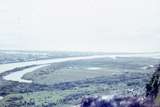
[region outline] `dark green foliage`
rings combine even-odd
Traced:
[[[154,73],[149,83],[147,84],[146,85],[146,96],[151,96],[149,97],[155,98],[157,95],[159,91],[160,83],[160,64],[159,64]]]

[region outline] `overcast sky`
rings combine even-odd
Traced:
[[[0,49],[6,49],[29,50],[51,50],[84,51],[95,51],[118,52],[151,52],[160,50],[160,0],[0,0]]]

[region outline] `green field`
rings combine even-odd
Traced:
[[[42,68],[30,73],[26,74],[23,78],[28,79],[33,81],[33,83],[29,84],[16,83],[16,86],[22,88],[12,89],[15,87],[10,87],[12,88],[7,90],[10,94],[6,95],[3,100],[0,101],[0,106],[13,107],[13,106],[18,107],[69,107],[72,105],[76,105],[80,103],[82,97],[89,95],[124,95],[122,96],[143,95],[144,93],[144,88],[147,81],[148,83],[148,78],[150,78],[148,74],[150,74],[152,70],[148,68],[149,69],[144,69],[144,67],[148,67],[151,65],[159,63],[157,59],[147,58],[117,58],[116,60],[109,58],[99,58],[101,59],[84,60],[64,62],[62,63],[52,64],[46,67]],[[37,90],[26,91],[29,86],[35,84],[39,85]],[[19,89],[23,88],[24,90],[22,93]],[[93,67],[97,69],[89,69]]]

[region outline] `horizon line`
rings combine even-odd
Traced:
[[[137,52],[139,51],[135,52],[131,52],[123,51],[124,52],[120,51],[122,52],[118,51],[120,52],[116,51],[118,52],[112,51],[114,52],[108,51],[87,51],[83,50],[85,51],[80,50],[82,51],[74,50],[76,51],[72,50],[41,50],[27,49],[26,50],[20,49],[0,49],[0,51],[12,51],[27,52],[75,52],[90,53],[107,53],[105,54],[114,53],[121,53],[136,54],[151,53],[160,53],[160,51],[141,51]]]

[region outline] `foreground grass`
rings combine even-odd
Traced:
[[[50,106],[48,105],[54,106],[52,105],[59,107],[61,104],[61,107],[65,104],[66,105],[65,107],[71,103],[70,100],[74,100],[74,95],[79,95],[79,99],[80,98],[82,94],[83,95],[87,93],[92,93],[96,92],[97,89],[96,88],[92,86],[93,87],[81,88],[76,88],[69,90],[64,90],[58,91],[60,90],[50,91],[41,91],[37,92],[23,93],[12,94],[5,96],[3,100],[0,101],[0,107],[12,107],[10,106],[19,107],[37,107]],[[73,104],[73,101],[72,102]]]
[[[1,107],[9,106],[13,105],[14,106],[18,106],[18,105],[22,107],[24,106],[24,107],[28,106],[27,107],[33,106],[40,107],[46,105],[46,106],[49,105],[57,105],[62,103],[64,98],[69,95],[75,93],[72,89],[72,91],[68,90],[62,92],[60,91],[56,91],[52,92],[54,91],[48,92],[49,91],[34,92],[30,93],[16,94],[12,94],[5,96],[3,100],[1,101],[0,106]]]
[[[4,98],[0,103],[0,107],[45,107],[43,106],[50,107],[64,107],[62,106],[66,107],[71,105],[75,105],[79,103],[82,98],[83,97],[87,95],[111,95],[115,93],[117,94],[123,90],[123,92],[127,92],[128,91],[124,89],[128,89],[126,84],[109,85],[103,84],[90,84],[90,85],[79,87],[75,87],[71,89],[63,90],[46,91],[42,91],[26,93],[20,93],[10,94],[4,97]],[[129,94],[130,93],[126,93],[128,96]],[[116,90],[119,89],[119,92]],[[124,93],[120,93],[123,94],[124,94]]]

